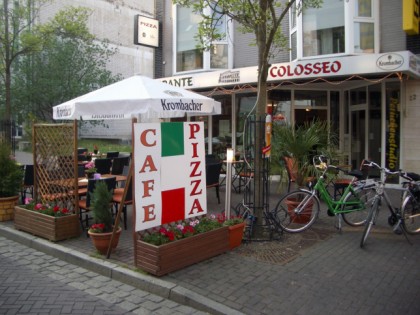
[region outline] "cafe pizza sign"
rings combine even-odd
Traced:
[[[204,124],[200,122],[166,122],[162,123],[142,123],[134,124],[134,177],[135,185],[136,217],[135,230],[139,231],[176,221],[190,218],[207,213],[207,203],[205,169],[205,164]]]

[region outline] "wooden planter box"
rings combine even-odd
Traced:
[[[229,235],[228,227],[223,227],[215,230],[165,244],[160,246],[156,246],[137,239],[136,244],[135,266],[157,276],[161,276],[170,272],[175,271],[223,253],[229,250]]]
[[[18,203],[19,196],[16,196],[12,197],[8,197],[0,198],[0,221],[6,221],[13,220],[14,214],[14,208]]]
[[[77,214],[60,217],[54,217],[42,214],[17,206],[15,207],[14,220],[15,228],[52,241],[58,241],[79,236],[81,232],[81,228],[79,218]]]

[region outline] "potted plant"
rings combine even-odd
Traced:
[[[229,245],[231,250],[241,245],[245,226],[245,222],[243,218],[241,217],[236,216],[232,216],[231,218],[224,220],[223,225],[228,227],[229,231]]]
[[[96,173],[97,169],[95,166],[95,165],[94,161],[89,161],[89,162],[85,164],[85,173],[87,178],[93,178],[95,173]]]
[[[46,203],[36,202],[30,198],[25,198],[25,204],[21,206],[15,206],[14,219],[15,228],[52,241],[58,241],[79,236],[80,234],[80,224],[78,215],[67,208],[54,203]]]
[[[311,122],[306,122],[301,125],[294,125],[290,124],[284,125],[273,125],[272,150],[273,159],[279,160],[286,156],[285,163],[290,163],[289,168],[289,172],[294,174],[294,180],[298,187],[303,187],[310,182],[315,181],[315,174],[316,170],[313,164],[312,156],[321,154],[331,158],[335,153],[336,136],[326,121],[315,120]],[[293,217],[294,215],[295,204],[300,200],[289,200],[289,212],[293,221],[302,223],[309,218],[308,211],[304,211],[307,215],[297,218]],[[291,180],[289,177],[289,190]]]
[[[14,206],[17,204],[19,196],[23,183],[23,169],[15,160],[11,155],[11,149],[9,145],[5,142],[1,142],[0,145],[0,221],[12,220],[14,212]]]
[[[140,233],[135,245],[135,260],[136,266],[154,275],[160,276],[215,256],[223,253],[229,250],[229,242],[228,227],[224,226],[220,218],[213,215],[194,218],[169,224],[147,230]]]
[[[284,125],[273,125],[272,150],[273,159],[279,160],[283,157],[288,157],[292,158],[293,164],[292,166],[295,171],[296,179],[296,184],[300,187],[304,187],[308,178],[315,176],[315,168],[312,160],[313,156],[321,154],[326,156],[331,157],[335,154],[335,145],[337,138],[334,132],[332,132],[330,127],[326,121],[315,120],[311,122],[306,122],[301,125],[294,125],[290,124]]]
[[[112,191],[109,190],[107,184],[103,181],[99,181],[96,185],[91,197],[92,198],[90,208],[94,222],[94,224],[89,228],[88,233],[92,241],[98,252],[104,255],[107,253],[112,236],[113,229],[112,200]],[[113,250],[117,247],[121,231],[120,226],[115,234],[111,247]]]

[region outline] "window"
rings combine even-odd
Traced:
[[[203,55],[201,51],[196,48],[198,41],[194,38],[197,33],[198,27],[201,17],[193,12],[192,9],[177,6],[176,27],[177,31],[176,50],[176,71],[188,71],[202,69],[203,67]]]
[[[379,0],[356,0],[350,1],[324,0],[321,8],[306,8],[300,15],[296,16],[295,8],[290,9],[290,60],[335,54],[372,53],[378,52],[379,48]]]
[[[332,0],[324,0],[322,7],[318,9],[311,8],[304,11],[303,14],[303,57],[338,53],[342,53],[345,51],[344,38],[344,2]]]
[[[373,53],[374,51],[374,24],[372,23],[355,23],[354,28],[354,51],[356,52],[360,52]]]
[[[174,57],[176,59],[174,73],[208,70],[211,69],[226,69],[231,68],[232,61],[230,59],[233,54],[231,53],[232,46],[229,40],[229,29],[226,17],[215,14],[215,25],[216,31],[220,34],[225,35],[221,40],[212,43],[212,46],[209,51],[204,51],[197,48],[199,42],[196,36],[198,32],[198,25],[202,19],[200,15],[193,12],[193,9],[175,5],[176,18],[174,22],[174,27],[176,31],[174,32],[176,47]]]
[[[374,31],[374,24],[372,4],[372,0],[355,0],[355,4],[354,31],[354,52],[361,53],[373,53],[374,51],[375,38]]]
[[[293,60],[297,59],[297,18],[296,3],[297,2],[293,3],[292,8],[290,11],[290,21],[291,28],[290,32],[291,34],[290,38],[291,52],[291,60]]]

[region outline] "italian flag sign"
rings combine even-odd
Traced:
[[[139,231],[164,224],[193,217],[207,213],[207,202],[205,168],[204,124],[200,122],[172,122],[168,123],[140,123],[134,124],[134,175],[136,211],[135,231]]]

